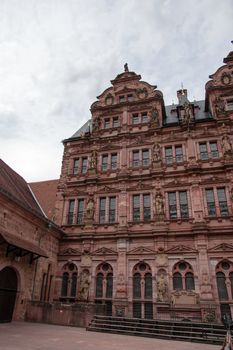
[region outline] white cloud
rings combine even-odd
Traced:
[[[1,20],[0,25],[0,139],[1,157],[11,166],[29,181],[57,178],[60,172],[62,148],[61,140],[69,137],[90,117],[89,106],[101,92],[110,85],[110,80],[123,70],[123,63],[128,62],[129,68],[142,75],[142,79],[156,85],[163,91],[166,104],[170,104],[182,82],[188,88],[190,97],[204,98],[204,85],[208,78],[222,63],[222,58],[229,52],[233,26],[232,17],[233,5],[231,0],[204,0],[200,2],[192,0],[147,0],[143,1],[135,0],[119,1],[105,0],[84,2],[75,0],[1,0],[0,5]]]

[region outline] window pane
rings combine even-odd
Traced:
[[[96,282],[96,297],[101,297],[99,298],[103,297],[103,275],[102,273],[98,273],[97,275]]]
[[[83,223],[84,209],[84,201],[83,199],[79,199],[78,202],[78,211],[77,220],[77,224],[81,224]]]
[[[141,119],[142,123],[147,123],[148,121],[148,117],[147,112],[145,112],[141,114]]]
[[[127,98],[129,102],[133,101],[134,100],[133,95],[127,95]]]
[[[138,124],[139,122],[139,115],[137,114],[133,114],[132,121],[133,124]]]
[[[172,164],[173,160],[172,151],[172,147],[166,147],[165,150],[165,158],[166,164]]]
[[[179,194],[180,208],[181,218],[188,218],[189,214],[188,216],[188,204],[187,195],[187,191],[180,191]]]
[[[185,289],[188,290],[195,290],[194,278],[193,273],[189,272],[187,274],[186,272],[185,279]]]
[[[183,161],[183,153],[182,146],[176,146],[175,148],[176,162],[178,163],[182,163]]]
[[[116,197],[110,197],[109,200],[109,221],[110,223],[114,223],[116,220]]]
[[[71,288],[71,297],[76,297],[77,281],[77,273],[73,273],[72,275]]]
[[[211,216],[216,216],[216,210],[214,198],[214,194],[213,189],[206,189],[206,197],[207,203],[208,215]]]
[[[113,284],[113,275],[112,273],[108,273],[107,278],[106,294],[106,298],[112,298]]]
[[[228,210],[226,197],[225,188],[218,188],[217,191],[219,204],[219,208],[220,210],[221,216],[227,216],[228,214]]]
[[[180,273],[178,272],[177,272],[173,274],[173,289],[176,290],[181,290],[183,289],[182,282],[182,277]]]
[[[106,198],[100,198],[99,216],[99,221],[100,223],[104,223],[105,221],[105,212],[106,202]]]
[[[145,166],[149,165],[149,150],[143,150],[142,153],[142,160],[143,166]]]
[[[233,272],[230,272],[229,275],[229,277],[231,285],[231,297],[233,300]]]
[[[104,118],[104,128],[106,129],[110,128],[110,118],[106,118],[105,120]]]
[[[75,176],[78,172],[79,163],[79,159],[75,159],[74,162],[73,169],[73,173]]]
[[[139,151],[133,151],[133,167],[138,167],[140,165],[139,156]]]
[[[210,142],[211,157],[214,158],[218,158],[218,153],[217,142]]]
[[[169,194],[168,192],[169,207],[169,211],[170,217],[171,219],[176,218],[177,218],[177,214],[176,197],[176,193],[174,192],[170,192]]]
[[[65,272],[64,274],[63,272],[62,281],[61,296],[67,296],[68,284],[68,282],[69,276],[67,272]]]
[[[117,168],[117,154],[111,154],[111,169],[113,169],[113,170]]]
[[[152,275],[150,273],[146,273],[145,278],[145,299],[152,299]]]
[[[227,291],[226,282],[225,274],[222,272],[218,272],[216,275],[217,280],[217,284],[219,299],[222,300],[228,300],[228,295]]]
[[[125,96],[119,96],[119,102],[121,103],[125,102]]]
[[[141,298],[141,277],[139,273],[135,273],[137,274],[134,274],[133,279],[133,297],[134,299]]]
[[[102,171],[107,171],[108,167],[108,155],[103,155],[102,158]]]
[[[119,126],[119,118],[118,117],[114,117],[113,120],[113,127],[115,128]]]
[[[150,199],[150,195],[148,194],[144,194],[143,197],[143,213],[144,221],[148,221],[151,220],[151,216]]]
[[[140,196],[138,195],[133,195],[133,221],[140,221]]]
[[[75,204],[75,200],[70,200],[69,202],[68,217],[68,224],[73,224],[74,208]]]
[[[200,145],[199,143],[200,158],[200,159],[204,160],[208,159],[207,144],[205,143],[201,143]]]
[[[87,158],[82,158],[82,172],[84,175],[87,171]]]

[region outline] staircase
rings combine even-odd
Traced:
[[[87,328],[88,331],[102,332],[115,333],[129,335],[158,338],[162,339],[177,340],[192,342],[196,342],[214,344],[223,344],[224,338],[226,334],[226,331],[223,326],[219,324],[201,323],[194,323],[182,321],[162,320],[155,320],[131,318],[120,317],[104,316],[95,315],[91,322]]]

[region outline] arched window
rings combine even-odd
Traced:
[[[145,276],[145,299],[152,299],[152,277],[151,273],[146,273]]]
[[[221,260],[216,267],[216,277],[217,285],[219,300],[221,301],[225,301],[232,300],[233,298],[233,263],[227,260]]]
[[[141,277],[140,273],[135,273],[133,277],[133,298],[136,299],[141,298]]]
[[[189,291],[191,290],[195,290],[195,287],[194,276],[192,268],[190,264],[184,261],[182,261],[177,263],[174,267],[173,272],[173,289],[176,290],[185,290]]]
[[[77,268],[75,264],[71,262],[66,263],[63,268],[61,291],[61,298],[65,298],[63,297],[70,298],[75,298],[77,293],[77,279],[78,277]]]
[[[111,265],[107,263],[103,263],[97,267],[96,273],[96,298],[109,299],[111,299],[113,294],[113,271]]]
[[[66,297],[68,293],[68,286],[69,274],[66,272],[64,272],[62,276],[62,283],[61,296],[62,296]]]

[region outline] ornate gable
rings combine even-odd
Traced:
[[[182,245],[177,245],[179,246],[175,246],[167,250],[166,253],[192,253],[190,252],[196,253],[197,251],[197,250],[192,248],[188,246]]]
[[[208,248],[208,252],[224,252],[228,251],[233,252],[233,245],[231,244],[226,243],[222,243],[220,244],[209,249]]]
[[[59,252],[59,256],[64,255],[80,255],[82,254],[80,250],[71,248],[67,248]]]
[[[148,254],[155,254],[155,251],[151,249],[146,247],[141,246],[136,248],[135,248],[128,252],[127,254],[130,255]]]
[[[102,247],[98,249],[93,252],[92,255],[116,255],[117,253],[117,252],[109,248],[105,247]]]

